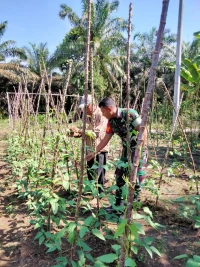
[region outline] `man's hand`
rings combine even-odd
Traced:
[[[68,129],[72,132],[80,132],[80,129],[79,128],[75,126],[72,126]]]
[[[72,137],[78,137],[82,136],[82,130],[75,126],[73,126],[69,128],[71,138]]]
[[[90,161],[91,159],[95,157],[95,154],[91,152],[88,152],[86,156],[86,161]]]

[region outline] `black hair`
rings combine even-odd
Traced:
[[[99,106],[100,107],[106,107],[111,106],[112,107],[116,107],[116,105],[114,101],[115,100],[110,99],[112,98],[106,97],[100,101]]]

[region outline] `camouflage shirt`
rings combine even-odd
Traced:
[[[133,109],[129,109],[129,110],[122,108],[118,108],[117,113],[117,117],[115,118],[111,118],[108,122],[106,130],[106,134],[113,134],[115,133],[120,136],[121,140],[122,140],[123,150],[126,150],[127,144],[127,139],[126,141],[127,135],[127,130],[129,130],[130,134],[130,144],[131,150],[134,150],[134,148],[136,144],[137,133],[136,129],[137,127],[141,122],[141,118],[137,112]],[[127,128],[127,113],[129,116],[129,125]]]

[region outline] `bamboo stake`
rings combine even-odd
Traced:
[[[13,128],[12,115],[11,110],[9,96],[8,92],[6,93],[7,97],[8,107],[9,118],[9,122],[10,128],[11,126],[13,130]]]
[[[86,115],[87,117],[86,110],[86,105],[84,106],[83,123],[82,139],[81,158],[81,164],[80,169],[81,167],[81,172],[79,180],[79,189],[77,203],[76,202],[75,220],[76,226],[78,222],[79,213],[79,210],[81,199],[83,184],[84,171],[85,163],[85,141],[86,137],[85,133],[86,127]],[[85,103],[87,103],[88,87],[88,69],[89,61],[90,41],[90,37],[91,17],[91,4],[92,0],[88,0],[88,17],[87,36],[86,52],[85,71],[85,88],[84,93],[85,99]],[[75,237],[71,250],[71,259],[72,259],[74,255],[75,245],[76,238]],[[76,227],[76,235],[77,233],[77,225]]]
[[[127,54],[126,71],[126,75],[127,79],[126,84],[126,98],[127,104],[126,102],[127,108],[127,113],[126,122],[127,134],[126,138],[127,142],[126,141],[127,150],[127,154],[129,175],[128,180],[129,178],[129,185],[131,181],[131,172],[132,168],[131,163],[131,158],[130,139],[129,119],[130,110],[129,112],[130,102],[130,46],[131,28],[132,8],[132,3],[130,3],[129,8],[129,16],[128,29],[127,48]],[[127,246],[127,242],[129,242],[125,239],[127,238],[129,229],[127,228],[126,228],[122,238],[121,246],[122,244],[121,251],[119,261],[120,266],[124,266],[125,264],[126,252]]]
[[[130,46],[131,28],[132,8],[132,3],[130,3],[129,8],[129,14],[128,31],[127,48],[127,62],[126,68],[127,68],[126,72],[127,76],[127,82],[126,86],[127,86],[126,90],[127,110],[126,125],[127,123],[127,153],[128,163],[129,172],[131,169],[131,157],[130,142],[130,138],[129,121],[129,117],[130,99]],[[129,174],[129,182],[131,177]]]
[[[141,91],[138,91],[134,102],[133,109],[136,109],[136,106],[140,95]]]
[[[69,65],[68,75],[67,73],[66,76],[66,83],[63,91],[63,95],[61,101],[61,114],[63,113],[65,104],[66,94],[67,96],[67,91],[68,87],[71,74],[72,66],[72,60],[70,60]]]
[[[134,196],[134,190],[136,182],[137,176],[137,172],[139,163],[140,153],[140,149],[142,146],[143,138],[143,134],[145,130],[147,122],[148,115],[148,111],[150,108],[151,100],[155,82],[156,68],[158,63],[159,53],[160,53],[162,40],[165,26],[169,2],[169,0],[163,0],[162,12],[161,14],[159,30],[158,30],[156,43],[154,53],[153,51],[153,56],[152,63],[150,71],[150,75],[149,79],[146,93],[142,110],[142,121],[140,127],[140,132],[139,130],[137,145],[133,161],[133,168],[131,180],[131,186],[129,187],[128,198],[126,217],[128,224],[131,224],[132,216],[132,204]],[[125,248],[123,245],[121,252],[120,262],[118,266],[123,267],[125,266],[125,262],[126,254]]]
[[[181,96],[181,98],[179,103],[179,107],[176,113],[175,121],[174,121],[172,129],[170,136],[170,137],[167,148],[164,158],[164,161],[163,161],[161,170],[160,177],[158,185],[158,191],[160,190],[161,186],[161,184],[164,172],[163,174],[163,172],[166,165],[166,162],[169,151],[169,144],[171,143],[172,139],[175,129],[176,123],[179,113],[183,97],[183,93]],[[156,202],[156,206],[158,203],[159,195],[157,193]]]
[[[91,47],[90,54],[90,80],[91,88],[92,104],[92,131],[95,132],[95,114],[94,116],[95,108],[94,92],[94,88],[93,71],[93,50]],[[96,154],[96,136],[93,141],[92,148],[94,150],[95,156]],[[97,214],[98,212],[100,207],[99,202],[99,196],[97,193]],[[98,173],[96,177],[96,181],[97,191],[98,189]]]
[[[190,156],[192,163],[194,175],[196,175],[196,169],[194,159],[192,155],[192,153],[187,137],[182,125],[181,121],[180,120],[178,116],[177,118],[178,122],[181,129],[183,135],[186,142],[187,146]],[[172,100],[169,92],[164,82],[162,82],[163,85],[169,99],[175,113],[176,113],[176,110]],[[197,195],[199,194],[199,190],[198,183],[196,183]]]

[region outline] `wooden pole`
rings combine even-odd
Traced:
[[[180,98],[180,79],[181,61],[181,57],[182,43],[181,45],[182,37],[182,20],[183,14],[183,0],[179,0],[179,9],[178,22],[177,37],[176,56],[176,68],[175,73],[174,92],[174,102],[175,110],[177,111],[179,106]],[[176,115],[174,111],[173,112],[173,126],[176,118]]]
[[[155,83],[156,70],[160,53],[163,35],[166,22],[167,12],[168,10],[169,0],[163,0],[162,12],[161,15],[159,29],[157,33],[157,38],[154,52],[153,53],[152,64],[150,70],[150,74],[147,88],[143,105],[142,110],[142,121],[140,127],[140,131],[139,131],[137,144],[133,161],[133,167],[131,179],[130,181],[131,185],[129,188],[128,197],[127,210],[125,216],[127,220],[128,225],[130,225],[132,220],[132,206],[134,195],[134,191],[136,182],[140,156],[140,149],[142,146],[143,138],[143,134],[145,130],[147,122],[148,114],[150,107],[152,95],[154,89]],[[126,253],[125,246],[123,246],[121,252],[120,260],[119,265],[120,267],[124,267],[125,265]]]

